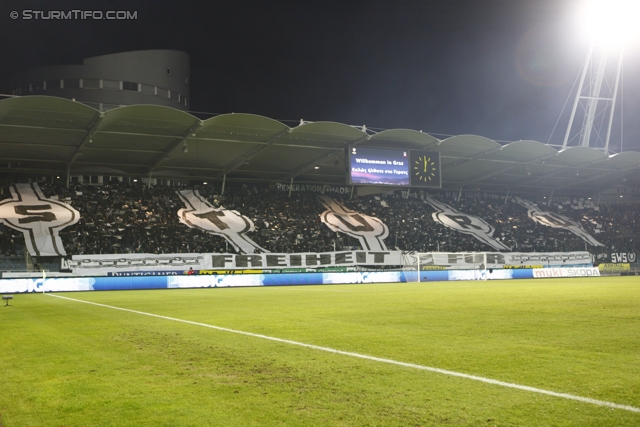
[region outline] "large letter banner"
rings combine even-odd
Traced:
[[[123,272],[144,272],[161,271],[170,274],[177,271],[181,274],[185,274],[190,267],[196,270],[204,269],[209,266],[205,264],[206,254],[196,254],[105,254],[73,255],[71,260],[67,261],[67,264],[74,274],[88,276],[113,275],[118,275]]]
[[[482,219],[478,217],[460,212],[446,204],[435,200],[426,196],[425,201],[437,210],[432,214],[432,218],[437,222],[449,228],[462,233],[471,235],[482,242],[497,250],[510,250],[510,248],[492,237],[495,228]]]
[[[485,268],[485,258],[487,269],[508,269],[556,267],[586,267],[592,265],[590,253],[585,251],[578,251],[574,252],[534,252],[530,253],[512,252],[505,253],[497,252],[480,252],[458,253],[435,252],[418,254],[421,270],[448,270]]]
[[[563,215],[557,213],[544,211],[538,208],[534,203],[515,197],[517,203],[528,209],[528,216],[537,223],[545,226],[564,229],[573,233],[590,245],[595,246],[603,246],[603,244],[599,242],[585,230],[581,224]]]
[[[630,252],[628,253],[611,253],[611,262],[614,263],[632,263],[636,262],[637,258],[637,256],[635,252]]]
[[[320,201],[328,209],[319,216],[322,222],[328,226],[332,231],[343,233],[358,239],[365,250],[386,251],[387,248],[383,241],[389,235],[389,229],[382,221],[377,218],[373,217],[350,210],[330,197],[326,196],[319,196]]]
[[[212,206],[200,195],[198,191],[184,190],[177,193],[187,207],[179,210],[178,215],[181,222],[191,228],[195,228],[206,232],[224,237],[238,252],[250,254],[255,253],[257,249],[260,252],[269,252],[261,247],[247,236],[246,232],[255,231],[254,223],[247,217],[234,210],[229,210],[222,207],[217,209]]]
[[[152,275],[152,272],[159,272],[163,275],[186,274],[190,267],[196,270],[252,270],[256,272],[272,270],[276,271],[287,268],[305,268],[314,269],[328,267],[338,267],[362,265],[369,266],[402,266],[404,262],[402,251],[344,251],[342,252],[310,253],[292,253],[230,254],[211,253],[191,254],[113,254],[91,255],[74,255],[68,263],[74,274],[89,276],[111,275],[118,276],[143,275]],[[123,274],[128,272],[138,272],[141,274]]]
[[[12,198],[0,201],[0,222],[7,226],[23,233],[28,251],[33,256],[65,256],[66,253],[58,233],[62,229],[74,224],[79,220],[80,214],[76,209],[63,202],[45,197],[37,184],[16,184],[11,187]]]
[[[317,268],[361,265],[372,266],[402,266],[404,259],[402,251],[344,251],[342,252],[304,253],[278,254],[272,253],[248,255],[224,254],[210,254],[211,268],[220,270],[229,269],[246,269],[275,270],[284,268],[299,267],[313,269]]]

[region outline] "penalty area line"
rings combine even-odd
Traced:
[[[557,392],[513,383],[505,382],[489,378],[452,371],[428,366],[404,362],[336,349],[249,332],[166,316],[82,300],[48,293],[48,296],[62,299],[146,316],[183,323],[243,335],[306,348],[336,354],[372,361],[437,373],[445,375],[467,379],[509,388],[587,403],[600,406],[640,413],[640,408],[632,406],[619,404],[570,394]]]

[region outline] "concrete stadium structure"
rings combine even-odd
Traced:
[[[12,85],[12,95],[45,95],[71,99],[88,105],[99,111],[107,111],[121,106],[142,104],[159,105],[187,111],[190,101],[190,68],[189,55],[181,51],[169,50],[144,50],[103,55],[84,59],[82,64],[48,66],[29,69],[16,78]]]

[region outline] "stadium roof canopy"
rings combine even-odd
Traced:
[[[518,141],[503,145],[480,136],[464,135],[439,140],[428,134],[412,130],[398,129],[375,133],[361,128],[333,122],[303,122],[292,128],[276,120],[251,114],[225,114],[202,120],[188,113],[167,107],[146,105],[126,106],[103,112],[67,99],[41,96],[27,96],[0,100],[0,170],[6,173],[93,175],[118,175],[187,180],[209,180],[222,179],[251,182],[315,183],[345,185],[346,169],[345,162],[346,148],[352,145],[431,150],[440,152],[443,188],[522,193],[574,193],[579,190],[594,193],[617,186],[640,187],[640,152],[626,152],[610,156],[592,148],[572,147],[561,151],[536,141]]]

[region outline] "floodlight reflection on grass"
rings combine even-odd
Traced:
[[[585,31],[596,45],[615,47],[620,47],[627,44],[637,38],[640,32],[640,25],[637,24],[640,17],[640,1],[636,0],[588,0],[583,11],[582,22]]]

